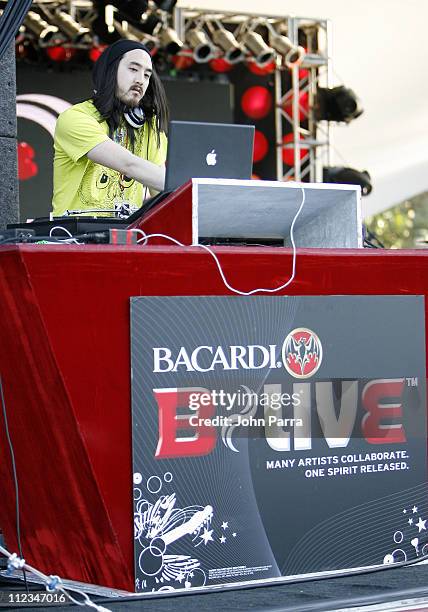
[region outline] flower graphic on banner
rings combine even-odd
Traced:
[[[428,555],[428,544],[427,539],[428,531],[426,525],[428,519],[422,519],[418,507],[415,505],[410,509],[404,508],[402,514],[406,525],[400,530],[395,531],[393,535],[393,540],[397,547],[391,553],[384,555],[383,564],[390,564],[404,562],[408,560],[407,554],[404,547],[409,544],[410,539],[410,545],[415,549],[416,557]],[[405,533],[406,531],[407,539],[407,543],[406,540]]]
[[[213,511],[212,505],[198,506],[176,507],[177,500],[175,493],[167,495],[160,495],[154,503],[145,498],[141,489],[142,477],[140,473],[134,473],[134,499],[135,503],[134,522],[134,537],[141,548],[138,557],[138,565],[144,578],[135,582],[138,590],[152,586],[152,591],[205,585],[206,577],[199,560],[188,555],[168,554],[167,550],[169,546],[186,536],[190,536],[194,546],[206,545],[214,541],[211,526]],[[151,476],[146,483],[146,490],[153,495],[159,494],[164,484],[159,476]],[[168,471],[162,479],[169,484],[172,480],[172,474]],[[176,587],[164,584],[168,582],[177,582]]]

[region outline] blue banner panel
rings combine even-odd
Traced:
[[[428,552],[426,476],[426,420],[424,298],[420,296],[202,297],[131,297],[131,335],[135,565],[136,591],[146,592],[204,588],[285,581],[301,577],[412,560]]]

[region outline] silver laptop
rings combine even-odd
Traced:
[[[219,178],[250,179],[252,172],[253,144],[255,127],[247,125],[206,123],[181,121],[171,121],[169,127],[165,190],[174,190],[192,178]]]

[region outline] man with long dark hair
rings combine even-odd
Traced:
[[[153,67],[150,52],[142,43],[120,39],[105,50],[95,64],[93,72],[94,93],[93,97],[64,111],[58,118],[54,141],[54,178],[53,211],[55,215],[65,214],[69,211],[118,210],[131,212],[141,205],[149,189],[159,191],[164,188],[167,140],[165,135],[168,122],[168,108],[163,86]]]

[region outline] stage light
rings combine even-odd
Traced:
[[[218,24],[219,28],[213,32],[213,42],[225,52],[224,58],[228,63],[233,64],[243,60],[245,56],[245,52],[241,45],[238,42],[232,32],[228,31],[220,24]]]
[[[355,169],[346,167],[323,167],[323,183],[332,183],[345,184],[360,185],[363,197],[371,193],[372,187],[370,174],[366,170],[362,171],[359,171]]]
[[[130,40],[140,42],[143,36],[143,34],[133,27],[126,21],[120,22],[115,19],[113,21],[114,29],[119,33],[121,37]]]
[[[280,54],[285,57],[285,64],[290,68],[301,63],[305,54],[305,49],[299,45],[294,45],[288,37],[280,34],[271,28],[269,31],[270,36],[269,37],[270,45]]]
[[[241,108],[246,115],[252,119],[261,119],[267,115],[268,115],[272,107],[272,95],[266,87],[258,86],[254,86],[247,89],[243,95],[241,101]]]
[[[203,63],[207,62],[214,57],[215,47],[211,42],[205,31],[200,28],[194,28],[186,31],[186,41],[193,51],[193,57],[197,63]]]
[[[54,41],[61,41],[62,37],[57,26],[51,25],[47,22],[37,13],[33,11],[29,11],[26,16],[24,22],[25,26],[33,33],[35,34],[42,46],[49,44]]]
[[[159,41],[157,38],[142,31],[126,21],[119,22],[116,20],[114,20],[114,24],[115,30],[120,36],[122,38],[143,43],[147,48],[152,56],[156,53],[158,49]]]
[[[317,93],[315,109],[317,120],[323,120],[349,123],[353,119],[357,118],[363,113],[363,109],[359,105],[358,99],[352,90],[343,86],[339,86],[334,88],[318,88]]]
[[[249,31],[239,40],[246,48],[252,52],[255,61],[258,66],[263,66],[272,62],[275,58],[275,50],[267,45],[261,35],[253,31]]]
[[[160,47],[165,49],[168,54],[175,55],[184,47],[183,43],[179,38],[176,31],[170,27],[165,27],[158,33],[159,39]]]
[[[77,44],[86,43],[90,42],[89,29],[83,26],[72,18],[70,14],[58,10],[53,13],[53,17],[56,22],[58,26],[73,42]]]

